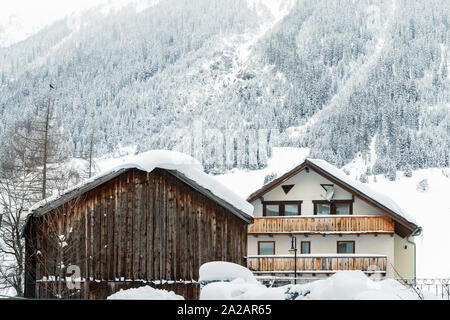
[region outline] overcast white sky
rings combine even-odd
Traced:
[[[78,12],[102,4],[107,4],[111,8],[118,8],[129,3],[135,3],[149,1],[147,0],[0,0],[0,47],[3,45],[8,45],[21,40],[37,31],[43,27],[63,18],[67,15],[73,12]],[[4,29],[2,35],[2,27]]]
[[[51,22],[62,18],[68,14],[90,8],[102,4],[108,4],[108,7],[117,9],[130,3],[154,3],[159,2],[156,0],[0,0],[0,25],[6,24],[11,16],[16,16],[21,22],[22,20],[26,23],[34,23],[38,20],[47,24]]]
[[[25,17],[34,20],[42,20],[49,19],[53,20],[57,16],[61,17],[69,13],[85,8],[94,6],[103,3],[108,2],[108,0],[0,0],[0,19],[6,18],[12,15],[16,15],[21,17]]]

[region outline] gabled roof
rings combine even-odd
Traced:
[[[157,168],[163,169],[173,175],[204,195],[227,209],[240,218],[250,223],[253,218],[253,206],[209,175],[204,172],[203,168],[199,162],[193,158],[185,154],[173,151],[161,150],[153,150],[138,155],[133,158],[131,162],[125,163],[108,171],[95,176],[65,191],[61,194],[50,197],[39,202],[34,205],[28,210],[30,215],[38,216],[46,213],[112,179],[125,172],[134,168],[143,171],[150,172]]]
[[[265,185],[261,188],[253,193],[248,197],[247,201],[252,202],[257,199],[263,197],[263,195],[306,168],[308,168],[316,172],[320,175],[331,181],[345,190],[357,196],[371,205],[377,208],[392,218],[396,225],[396,232],[403,237],[410,234],[418,228],[418,226],[414,219],[410,216],[397,204],[389,197],[374,190],[367,185],[353,179],[348,176],[341,170],[332,165],[325,160],[308,158],[301,164],[274,180]]]

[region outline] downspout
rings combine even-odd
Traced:
[[[416,246],[415,242],[411,241],[410,242],[410,237],[413,237],[418,236],[422,233],[422,229],[421,227],[417,227],[406,239],[407,242],[413,245],[414,249],[414,286],[416,286]]]

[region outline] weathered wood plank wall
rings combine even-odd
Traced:
[[[37,260],[27,259],[35,265],[30,265],[28,269],[36,272],[35,296],[39,298],[60,297],[83,298],[103,298],[112,293],[113,288],[119,289],[124,286],[137,286],[150,281],[175,281],[184,280],[189,282],[198,280],[198,272],[200,265],[208,261],[223,260],[245,265],[244,257],[247,251],[247,223],[177,178],[165,170],[157,169],[149,173],[134,169],[130,170],[55,209],[42,216],[33,218],[35,237],[27,240],[29,250],[28,254]],[[66,270],[68,266],[78,266],[80,271],[79,277],[83,285],[80,290],[68,290],[65,284]],[[197,286],[197,284],[175,283],[171,285],[178,294],[188,294],[188,298],[198,298],[198,289],[186,289],[185,286]],[[91,292],[95,286],[95,293]]]

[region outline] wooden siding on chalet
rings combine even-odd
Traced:
[[[304,217],[300,216],[294,217],[260,217],[254,218],[254,223],[248,227],[248,233],[253,235],[262,234],[284,233],[295,234],[315,234],[319,233],[328,234],[351,233],[394,233],[394,223],[391,217],[385,216],[361,216],[354,215],[348,216]]]
[[[327,256],[297,255],[297,273],[333,273],[340,270],[360,270],[367,273],[377,272],[382,274],[386,273],[387,257],[377,255],[371,256],[343,255]],[[249,256],[247,259],[247,267],[256,274],[294,273],[294,256]]]
[[[247,223],[177,178],[166,170],[156,169],[149,173],[135,169],[131,169],[43,215],[32,217],[31,225],[26,235],[27,253],[27,275],[26,288],[29,296],[43,298],[53,297],[104,298],[111,293],[111,286],[117,285],[117,290],[123,283],[152,284],[156,281],[179,281],[174,287],[186,286],[183,281],[199,280],[198,270],[202,263],[217,260],[229,261],[243,265],[247,249]],[[68,290],[65,284],[66,268],[71,265],[80,267],[81,290]],[[188,288],[186,292],[191,292],[186,298],[198,298],[198,289]],[[181,294],[185,291],[174,290]]]

